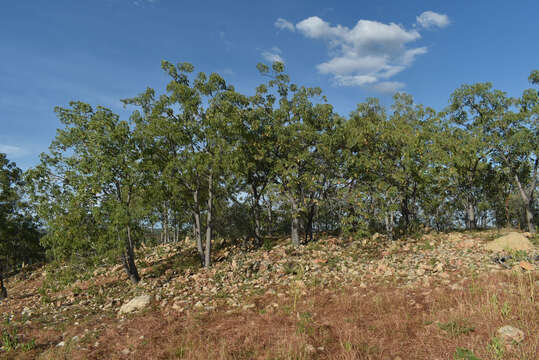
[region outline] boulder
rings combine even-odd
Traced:
[[[485,247],[488,250],[498,252],[506,250],[522,250],[526,251],[535,249],[533,245],[526,237],[519,233],[511,232],[506,235],[496,239],[486,244]]]
[[[151,300],[151,296],[147,295],[142,295],[132,299],[132,300],[122,306],[119,311],[119,314],[125,314],[140,310],[148,306]]]

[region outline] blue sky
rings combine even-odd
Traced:
[[[127,118],[130,110],[123,109],[119,100],[139,93],[149,86],[162,90],[167,78],[160,68],[161,60],[193,62],[196,70],[219,73],[243,93],[251,93],[255,86],[264,81],[257,73],[256,63],[281,58],[294,82],[305,86],[320,86],[338,113],[346,115],[368,96],[378,96],[385,104],[391,104],[391,92],[398,90],[412,94],[417,102],[441,110],[447,103],[450,93],[463,83],[490,81],[498,88],[515,97],[531,85],[526,81],[530,71],[539,67],[539,5],[538,1],[349,1],[211,1],[155,0],[100,0],[86,1],[64,0],[5,1],[0,2],[0,150],[24,169],[37,164],[39,152],[46,151],[60,124],[53,113],[54,106],[66,106],[70,100],[80,100],[95,105],[105,105]]]

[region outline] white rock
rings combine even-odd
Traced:
[[[55,346],[60,347],[64,347],[65,345],[65,343],[66,342],[62,341]]]
[[[521,330],[511,326],[507,325],[498,329],[497,333],[504,341],[509,343],[514,341],[515,342],[520,343],[524,338],[524,334]]]
[[[151,296],[147,295],[142,295],[132,299],[132,300],[125,304],[120,308],[119,313],[122,314],[130,313],[134,311],[140,310],[148,306],[151,300]]]

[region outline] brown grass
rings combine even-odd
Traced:
[[[249,300],[257,306],[247,310],[216,309],[210,312],[177,313],[169,309],[154,308],[130,318],[123,322],[111,317],[94,322],[102,328],[99,335],[87,342],[62,348],[51,348],[40,357],[46,359],[340,359],[453,359],[457,348],[469,349],[480,359],[535,359],[538,352],[539,309],[537,303],[537,274],[519,274],[508,272],[500,272],[468,280],[462,284],[464,290],[452,290],[447,287],[406,289],[375,286],[364,290],[354,284],[332,289],[306,289],[294,300],[294,288],[284,297],[265,295]],[[524,331],[526,338],[521,344],[496,346],[496,330],[503,325],[512,325]],[[40,348],[28,353],[20,353],[15,358],[32,358],[44,349]],[[130,350],[128,355],[121,353],[126,349]]]

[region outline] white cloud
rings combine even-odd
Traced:
[[[275,46],[268,50],[264,50],[261,55],[267,61],[271,63],[276,62],[280,62],[284,63],[285,62],[283,58],[281,56],[282,50]]]
[[[426,11],[416,17],[416,20],[419,25],[424,28],[428,28],[437,27],[442,28],[448,26],[450,23],[449,17],[445,14],[441,14],[431,11]]]
[[[288,30],[293,32],[295,31],[295,27],[294,24],[283,18],[278,18],[274,24],[275,27],[282,30]]]
[[[339,24],[334,26],[317,16],[313,16],[303,20],[296,24],[295,28],[306,37],[326,42],[330,59],[318,65],[317,68],[320,73],[332,75],[336,84],[342,86],[366,86],[377,91],[388,92],[397,91],[405,86],[403,82],[387,81],[392,77],[403,71],[412,65],[417,56],[427,53],[428,49],[424,47],[412,47],[408,45],[422,38],[419,31],[413,28],[407,29],[401,25],[393,23],[387,24],[369,20],[359,20],[352,29]]]
[[[158,2],[160,0],[136,0],[132,3],[136,6],[142,7],[147,4],[154,4]]]
[[[17,146],[8,145],[4,144],[0,144],[0,153],[5,153],[8,157],[17,157],[26,154],[25,150]]]
[[[373,85],[373,87],[376,91],[384,93],[389,93],[391,94],[396,92],[400,90],[405,87],[405,84],[401,82],[391,81],[382,81],[384,82],[379,82]]]

